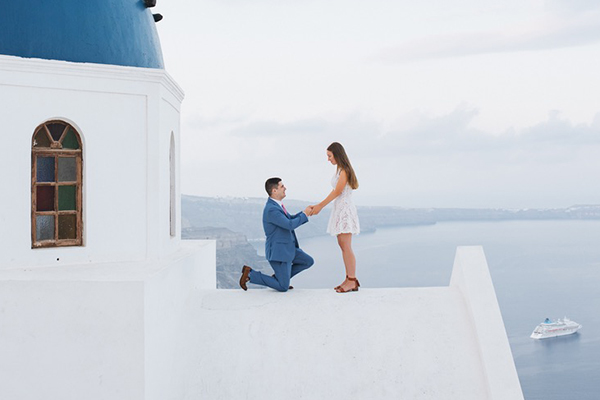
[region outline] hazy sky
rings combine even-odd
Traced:
[[[325,148],[333,141],[340,141],[346,148],[360,181],[354,197],[359,205],[391,205],[411,207],[564,207],[584,203],[600,204],[600,20],[600,2],[596,0],[434,0],[425,2],[390,0],[198,0],[159,0],[155,10],[166,17],[158,25],[167,70],[186,91],[182,117],[182,193],[207,196],[263,197],[265,178],[280,175],[288,188],[288,198],[316,201],[326,197],[335,168],[326,161]]]

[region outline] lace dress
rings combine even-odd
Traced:
[[[343,233],[350,233],[356,235],[360,233],[360,226],[356,208],[352,200],[352,194],[353,190],[347,183],[342,192],[333,202],[333,207],[327,229],[327,232],[333,236]],[[339,173],[336,173],[332,180],[332,186],[335,188],[339,179]]]

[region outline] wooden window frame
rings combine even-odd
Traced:
[[[64,247],[69,246],[83,246],[82,194],[83,176],[83,153],[81,136],[75,127],[65,121],[59,120],[52,120],[39,125],[34,131],[32,141],[31,193],[31,228],[32,248]],[[54,216],[54,239],[38,241],[37,236],[36,216],[49,215]],[[37,182],[37,160],[39,156],[54,158],[54,182]],[[37,211],[37,187],[55,187],[54,206],[54,211]],[[58,165],[59,157],[76,158],[76,181],[58,181],[59,170]],[[60,215],[76,215],[76,239],[59,239],[59,219]],[[63,186],[74,186],[75,186],[76,205],[75,210],[59,210],[59,204],[58,187]],[[79,145],[79,149],[63,149],[62,143],[70,129],[74,132]],[[36,135],[42,128],[50,141],[50,147],[36,147]],[[65,125],[63,132],[58,140],[54,140],[47,125],[54,123]]]

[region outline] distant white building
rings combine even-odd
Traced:
[[[170,349],[169,336],[183,318],[181,305],[200,287],[215,288],[215,258],[214,241],[181,243],[179,169],[181,89],[165,70],[153,16],[142,1],[59,0],[48,2],[21,0],[4,4],[0,19],[0,105],[5,153],[0,158],[0,174],[3,182],[0,221],[0,399],[130,399],[161,398],[161,390],[169,390]]]

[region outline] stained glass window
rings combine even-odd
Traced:
[[[58,220],[58,239],[76,239],[77,216],[73,214],[67,215],[59,215]]]
[[[63,148],[70,149],[79,149],[80,147],[79,141],[77,135],[73,129],[74,128],[69,128],[62,141],[62,144]]]
[[[43,127],[39,129],[34,138],[34,147],[50,147],[50,140],[47,133],[45,128]]]
[[[58,182],[71,182],[76,181],[77,177],[77,165],[76,161],[77,161],[75,157],[58,157]]]
[[[37,182],[55,182],[55,157],[39,156],[37,158]]]
[[[32,247],[79,246],[83,245],[82,196],[82,154],[81,137],[74,127],[64,121],[49,121],[36,129],[32,139]]]
[[[55,186],[37,186],[36,193],[36,211],[54,211],[55,207]]]
[[[67,186],[58,186],[58,209],[62,211],[63,210],[67,210],[72,211],[76,210],[76,185],[69,185]]]
[[[38,241],[51,240],[55,239],[54,215],[38,215],[36,218],[36,234]]]
[[[53,139],[53,140],[58,142],[62,136],[63,132],[65,131],[66,125],[63,123],[57,122],[59,123],[49,123],[45,125],[48,129]]]

